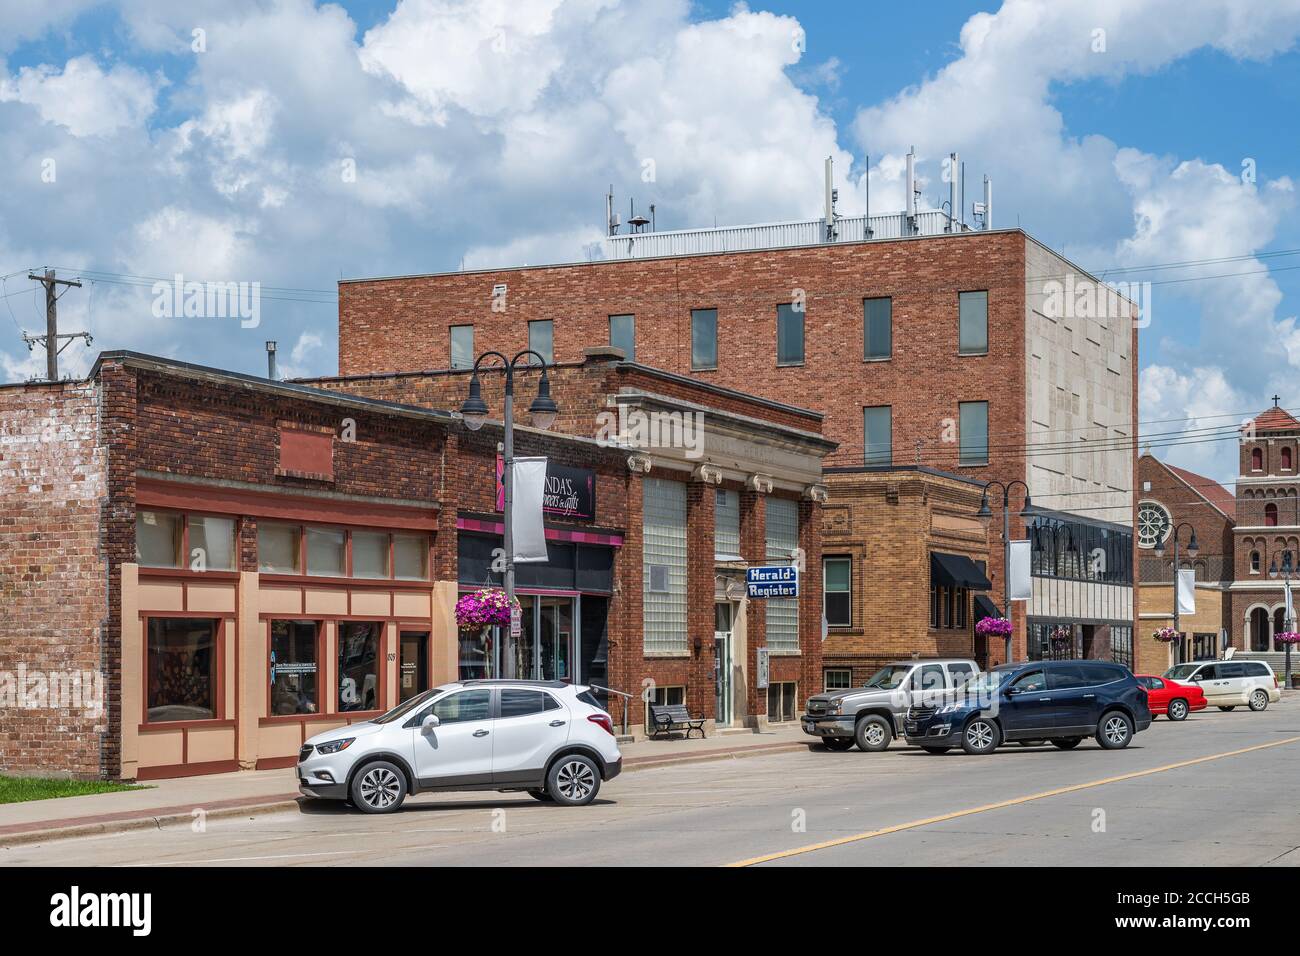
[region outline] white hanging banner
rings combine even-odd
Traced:
[[[1285,601],[1284,620],[1284,627],[1288,630],[1293,629],[1295,622],[1294,608],[1292,592],[1290,586],[1289,581],[1284,582]]]
[[[1031,541],[1027,540],[1014,540],[1009,543],[1009,562],[1007,572],[1007,579],[1009,592],[1008,596],[1011,601],[1029,600],[1032,596],[1031,563]]]
[[[511,480],[513,559],[515,563],[546,563],[548,559],[543,520],[543,501],[546,485],[547,458],[543,457],[515,457],[513,461]]]
[[[1177,579],[1177,594],[1178,610],[1180,614],[1196,614],[1195,589],[1195,572],[1191,569],[1179,569]]]

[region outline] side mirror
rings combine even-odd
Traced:
[[[1015,696],[1021,693],[1020,689],[1013,687],[1009,687],[1005,692],[1007,696]]]
[[[422,720],[420,727],[421,734],[427,736],[431,734],[433,730],[440,726],[440,718],[434,714],[430,714]]]

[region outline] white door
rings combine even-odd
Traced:
[[[732,644],[731,640],[732,622],[732,605],[728,602],[716,602],[715,608],[715,724],[719,727],[730,727],[732,720]]]
[[[440,698],[422,713],[412,729],[416,777],[427,785],[461,785],[488,784],[491,780],[492,745],[491,689],[470,689],[456,692]],[[441,723],[426,734],[421,729],[420,722],[429,713],[436,715]]]
[[[1247,703],[1251,680],[1247,675],[1246,666],[1243,662],[1230,661],[1217,664],[1218,679],[1224,690],[1224,699],[1231,704],[1243,704]]]
[[[499,712],[493,727],[492,771],[494,784],[533,783],[539,779],[539,774],[554,751],[566,743],[570,736],[571,712],[550,694],[540,690],[503,688],[500,692]]]

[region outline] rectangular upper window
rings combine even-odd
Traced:
[[[888,297],[863,299],[864,323],[864,360],[890,359],[892,352],[892,299]]]
[[[553,322],[549,320],[536,320],[528,322],[528,334],[529,348],[542,356],[548,365],[554,364],[553,341]]]
[[[848,557],[827,557],[823,559],[824,611],[827,625],[831,627],[847,627],[852,625],[852,607],[851,592],[852,560]]]
[[[964,402],[959,404],[959,465],[979,465],[988,463],[988,402]]]
[[[691,315],[691,366],[693,370],[716,369],[718,362],[717,309],[693,309]]]
[[[337,577],[345,575],[345,535],[343,531],[330,528],[318,528],[308,527],[306,531],[307,573],[313,575]]]
[[[450,369],[472,369],[475,361],[474,346],[474,325],[456,325],[450,327]]]
[[[142,567],[184,569],[195,571],[235,571],[235,518],[139,510],[136,517],[136,561]]]
[[[742,559],[740,552],[740,509],[739,492],[728,489],[715,489],[715,561],[737,561]]]
[[[631,314],[609,315],[609,342],[611,346],[621,349],[624,353],[626,360],[635,362],[635,316]]]
[[[793,304],[782,304],[777,306],[777,365],[803,365],[805,352],[804,309]]]
[[[352,545],[352,573],[354,577],[369,578],[390,578],[389,543],[389,535],[385,532],[353,531],[351,535]]]
[[[864,408],[864,465],[876,467],[887,467],[892,465],[892,406],[876,406]]]
[[[988,350],[988,332],[987,319],[988,291],[959,292],[959,353],[964,354],[985,354]]]

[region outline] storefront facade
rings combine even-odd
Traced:
[[[766,721],[773,684],[778,718],[793,713],[797,697],[819,688],[820,573],[805,575],[801,595],[787,606],[749,607],[733,586],[747,564],[794,561],[820,552],[820,455],[833,446],[811,430],[741,416],[744,396],[727,395],[699,408],[727,465],[698,464],[679,449],[639,449],[634,443],[518,427],[517,454],[546,456],[562,494],[545,509],[547,561],[517,566],[524,636],[459,631],[453,609],[460,594],[501,584],[500,424],[470,433],[444,403],[415,404],[229,373],[131,353],[109,353],[82,386],[58,383],[0,392],[0,403],[47,416],[13,458],[21,483],[0,485],[0,504],[37,550],[65,551],[13,605],[12,626],[0,641],[0,671],[50,674],[71,662],[102,678],[102,707],[71,724],[67,708],[43,701],[0,717],[0,770],[138,779],[291,766],[304,740],[321,731],[365,720],[438,683],[498,675],[508,653],[518,675],[597,685],[617,721],[640,733],[647,700],[683,701],[698,715],[744,724]],[[69,488],[68,514],[51,521],[21,509],[39,482]],[[557,400],[578,409],[594,375],[613,374],[600,362],[570,370],[572,392],[565,397],[565,370],[555,370]],[[636,389],[620,400],[640,408],[683,400]],[[77,611],[75,633],[58,631],[58,604]],[[759,646],[772,652],[761,687],[756,680]],[[781,464],[771,476],[745,464]],[[720,565],[714,538],[728,542]],[[718,658],[720,632],[729,658]]]

